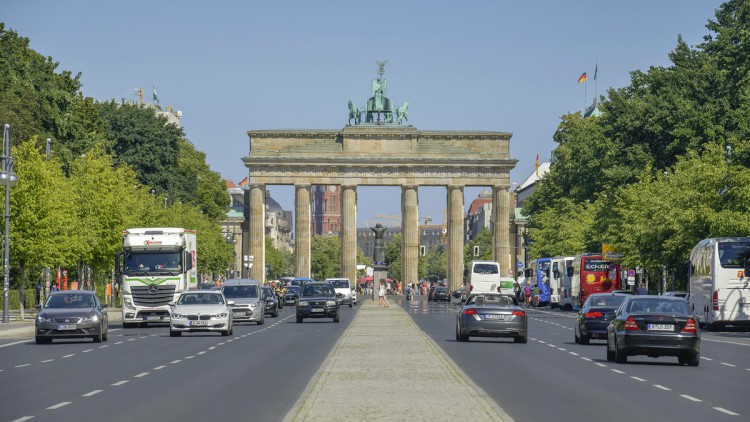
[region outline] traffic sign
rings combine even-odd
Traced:
[[[517,264],[517,268],[519,269],[523,269],[524,267],[524,263],[519,261]]]

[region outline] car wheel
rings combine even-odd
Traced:
[[[465,335],[461,333],[460,326],[457,322],[456,331],[456,337],[457,341],[461,342],[465,342],[469,341],[469,335]]]
[[[221,336],[228,336],[230,335],[230,331],[228,328],[227,330],[221,331]]]
[[[615,361],[615,352],[612,350],[610,350],[609,343],[609,341],[608,340],[606,348],[607,347],[606,353],[607,359],[609,362]]]
[[[303,322],[303,318],[301,316],[297,316],[296,318],[296,322],[298,323],[302,323]]]
[[[337,312],[333,319],[333,322],[338,323],[340,322],[340,318],[338,310]]]
[[[513,337],[515,343],[524,343],[524,344],[528,342],[528,338],[525,336],[515,336],[517,337]]]
[[[700,360],[700,356],[698,353],[687,358],[687,365],[690,366],[696,367],[699,366]]]
[[[590,343],[590,339],[588,336],[582,335],[579,338],[579,340],[580,344],[585,345],[589,345]]]
[[[614,356],[615,362],[619,364],[623,364],[627,363],[627,356],[624,351],[621,351],[618,346],[616,341],[615,340],[614,351]]]
[[[580,339],[577,333],[575,331],[574,334],[574,340],[576,344],[580,344]]]
[[[47,344],[51,343],[51,339],[44,338],[40,337],[35,337],[35,343],[38,344]]]
[[[229,336],[233,335],[233,324],[231,324],[229,330],[228,335],[231,335]]]
[[[93,342],[96,343],[101,343],[103,339],[103,336],[102,329],[100,326],[99,332],[97,335],[93,336]]]
[[[273,317],[278,317],[278,310],[277,310],[273,313]]]
[[[263,325],[264,323],[264,316],[261,316],[261,318],[258,322],[257,320],[257,325]]]
[[[108,327],[104,332],[102,336],[102,340],[106,342],[107,340],[108,342]]]
[[[178,331],[176,331],[170,330],[170,337],[180,337],[182,333]]]

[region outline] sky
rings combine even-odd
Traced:
[[[388,60],[384,76],[388,83],[388,96],[396,106],[409,101],[408,123],[420,130],[478,130],[511,132],[510,153],[519,162],[511,172],[512,188],[534,173],[536,157],[546,162],[556,145],[552,138],[562,115],[582,110],[597,94],[605,97],[608,89],[628,86],[631,71],[671,65],[668,58],[680,34],[690,46],[698,45],[709,32],[704,27],[722,1],[711,0],[553,1],[333,1],[104,1],[0,0],[0,21],[30,40],[30,47],[60,63],[58,69],[82,73],[83,94],[99,100],[138,100],[134,90],[141,86],[148,103],[155,85],[161,106],[183,111],[181,123],[188,139],[205,154],[210,168],[238,184],[248,173],[240,158],[249,154],[248,130],[277,129],[341,129],[348,123],[348,101],[363,105],[370,96],[371,80],[377,78],[376,60]],[[357,225],[399,225],[399,220],[385,218],[400,213],[400,189],[396,187],[359,187]],[[419,188],[419,215],[441,225],[446,207],[445,188]],[[294,210],[294,195],[292,186],[268,186],[272,196],[286,210]],[[467,208],[482,188],[465,188],[465,204]],[[576,82],[587,71],[587,83]]]

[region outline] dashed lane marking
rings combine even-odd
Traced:
[[[69,354],[62,357],[63,358],[68,358],[76,355],[74,354]]]
[[[56,359],[49,359],[41,361],[41,363],[46,363],[54,361]]]
[[[711,361],[714,359],[710,358],[700,356],[702,357],[699,358],[704,360]]]
[[[27,364],[29,363],[25,364],[17,365],[14,367],[19,368],[25,367],[27,366],[31,366],[31,364]]]
[[[731,367],[736,367],[736,365],[723,362],[720,362],[721,365],[723,365]]]
[[[625,374],[625,372],[620,370],[615,369],[611,369],[611,371],[612,371],[619,374]]]
[[[115,345],[118,345],[123,343],[123,341],[119,341],[121,342],[116,342]]]
[[[702,402],[702,400],[685,394],[681,394],[680,396],[686,399],[690,400],[694,402]]]
[[[600,363],[596,362],[598,363],[594,363],[598,366],[603,367],[605,367],[606,369],[607,365]]]
[[[109,347],[109,345],[103,345],[98,348],[101,349]]]
[[[190,356],[186,356],[185,359],[191,359],[195,357],[196,356],[192,355]]]
[[[72,403],[73,402],[63,402],[56,404],[47,408],[49,410],[54,410],[62,407]]]
[[[166,365],[161,365],[159,366],[158,366],[152,369],[157,370],[158,370],[162,369],[166,367]]]
[[[206,353],[206,351],[200,351],[202,352],[198,352],[197,355],[201,355]]]
[[[149,372],[145,372],[138,374],[133,377],[137,378],[140,378],[145,376],[149,374]]]
[[[728,410],[720,407],[714,407],[712,408],[720,412],[733,416],[739,416],[739,414]]]
[[[94,390],[90,392],[82,395],[82,397],[90,397],[99,393],[103,391],[104,390]]]
[[[129,382],[129,380],[124,380],[111,384],[111,386],[119,386]]]
[[[93,349],[89,349],[82,351],[82,353],[87,353],[93,351]]]
[[[169,363],[174,364],[181,362],[183,360],[179,359],[177,360],[175,360]]]
[[[216,348],[215,346],[212,346],[208,348],[208,350],[212,350]]]
[[[592,359],[587,357],[581,357],[581,359],[589,362],[592,362]]]
[[[13,421],[11,422],[23,422],[31,419],[35,416],[26,416],[16,419]]]
[[[572,352],[567,352],[570,354],[574,356],[580,356],[576,353],[571,351]]]
[[[661,385],[655,384],[653,384],[654,387],[667,391],[671,391],[671,388],[666,387]]]
[[[642,382],[645,382],[646,380],[642,378],[634,376],[631,376],[632,379]]]

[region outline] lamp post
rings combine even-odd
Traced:
[[[5,123],[4,130],[2,155],[0,158],[0,184],[5,186],[5,207],[4,211],[5,225],[5,229],[3,239],[3,261],[4,283],[4,292],[3,323],[9,323],[9,297],[10,279],[9,256],[10,200],[10,188],[18,182],[18,178],[13,169],[13,162],[11,154],[11,138],[10,125]]]
[[[236,245],[237,241],[235,237],[235,233],[233,232],[231,233],[225,233],[225,239],[227,244],[232,245],[232,260],[231,277],[236,277]],[[227,273],[229,273],[229,268],[227,268]]]

